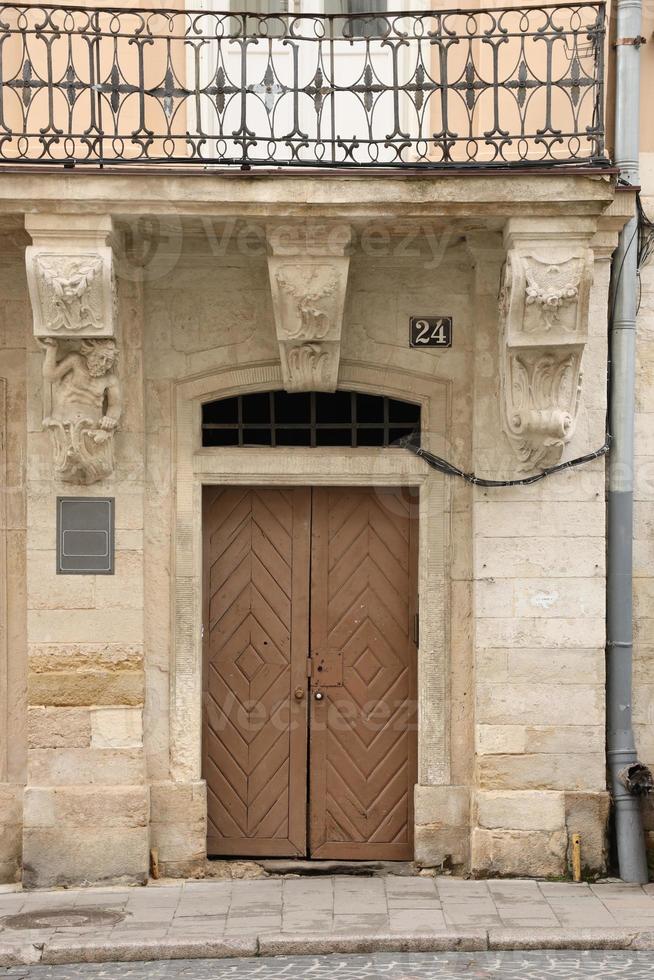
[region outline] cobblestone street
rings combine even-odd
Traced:
[[[652,952],[633,953],[589,951],[585,952],[533,952],[414,954],[334,955],[318,957],[280,957],[223,961],[207,960],[186,960],[151,962],[132,964],[82,964],[71,966],[40,966],[8,968],[0,972],[0,977],[28,980],[233,980],[350,980],[448,980],[456,978],[500,978],[508,980],[567,980],[590,977],[594,979],[628,977],[632,980],[649,980],[652,976]]]

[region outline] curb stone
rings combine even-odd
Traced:
[[[84,943],[74,945],[69,942],[49,942],[45,944],[40,962],[44,964],[55,965],[78,963],[128,962],[158,960],[214,958],[255,957],[258,951],[257,939],[234,938],[230,939],[173,940],[159,939],[131,941]]]
[[[58,965],[81,963],[133,962],[182,959],[215,959],[291,955],[321,955],[333,953],[417,952],[462,952],[524,950],[578,950],[587,949],[649,951],[654,950],[654,931],[596,929],[524,928],[437,932],[422,934],[367,933],[361,934],[326,933],[318,934],[265,934],[251,938],[240,937],[216,939],[148,939],[93,942],[48,941],[43,943],[0,943],[0,968],[37,964]]]
[[[0,967],[10,967],[34,964],[41,962],[41,958],[43,949],[43,944],[31,944],[27,943],[19,944],[14,944],[2,943],[0,946]]]
[[[542,950],[589,949],[622,950],[635,948],[633,944],[638,935],[635,931],[591,928],[579,929],[541,928],[528,929],[492,929],[488,931],[488,949],[496,951],[505,950]]]
[[[488,948],[486,930],[473,932],[451,932],[420,934],[398,934],[388,933],[352,935],[336,934],[266,934],[259,937],[258,956],[294,955],[320,955],[334,953],[416,952],[484,951]]]

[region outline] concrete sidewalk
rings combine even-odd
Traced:
[[[642,887],[610,882],[592,885],[524,880],[469,881],[448,877],[431,878],[390,876],[366,878],[348,876],[264,878],[250,880],[157,882],[141,888],[114,887],[31,892],[6,887],[0,893],[0,967],[32,963],[66,963],[337,952],[598,948],[609,949],[654,949],[654,884]]]

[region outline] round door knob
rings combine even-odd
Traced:
[[[294,694],[296,701],[302,701],[305,695],[305,691],[303,687],[298,686],[295,690]]]
[[[323,693],[319,691],[315,693],[315,699],[320,701],[321,700],[323,699]]]

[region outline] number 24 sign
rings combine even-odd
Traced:
[[[410,317],[410,346],[414,348],[427,347],[452,347],[452,316],[423,316],[423,317]]]

